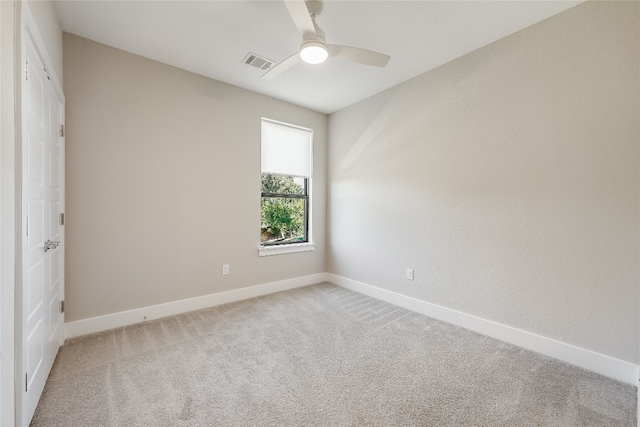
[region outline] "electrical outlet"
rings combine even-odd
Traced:
[[[407,268],[406,273],[406,278],[409,280],[413,281],[414,279],[414,269],[411,268]]]
[[[222,274],[225,275],[229,275],[229,264],[224,264],[222,267]]]

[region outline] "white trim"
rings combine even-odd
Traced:
[[[182,300],[115,313],[66,323],[65,328],[66,338],[70,338],[130,325],[146,321],[229,303],[314,284],[326,281],[327,277],[325,272],[311,275],[274,282],[228,291]]]
[[[0,343],[0,426],[9,426],[16,425],[16,367],[15,312],[17,283],[16,270],[16,243],[17,239],[16,204],[19,205],[18,192],[19,187],[16,177],[20,170],[17,164],[18,148],[16,137],[20,127],[16,123],[16,98],[19,94],[16,82],[19,78],[15,75],[15,54],[20,51],[19,40],[16,36],[16,27],[19,23],[16,14],[17,4],[12,1],[0,1],[0,49],[2,53],[0,61],[0,208],[0,319],[1,326]]]
[[[164,317],[243,300],[251,298],[328,281],[342,287],[428,316],[449,323],[531,350],[620,381],[636,386],[640,383],[640,367],[632,363],[495,322],[373,286],[329,273],[320,273],[311,275],[274,282],[182,300],[65,323],[66,338],[71,338]]]
[[[284,254],[300,252],[313,251],[315,250],[316,244],[312,243],[298,243],[294,244],[288,244],[268,246],[259,246],[259,256],[267,256]]]
[[[327,273],[327,280],[342,287],[404,308],[449,323],[474,331],[529,350],[549,356],[568,363],[635,386],[638,381],[638,365],[602,354],[495,322],[411,297],[332,274]]]

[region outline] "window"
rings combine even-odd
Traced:
[[[310,242],[310,190],[312,155],[312,131],[307,129],[262,118],[261,159],[261,225],[260,229],[261,255],[312,250],[313,246]]]

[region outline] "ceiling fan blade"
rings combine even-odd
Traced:
[[[384,54],[364,49],[346,46],[334,45],[329,45],[329,56],[333,58],[337,58],[366,65],[381,67],[385,67],[390,59],[389,55]]]
[[[268,80],[273,78],[279,75],[295,65],[300,61],[299,53],[297,52],[280,63],[279,63],[264,74],[262,75],[262,79],[266,79]]]
[[[290,0],[286,1],[283,1],[291,17],[304,39],[316,36],[316,32],[315,26],[312,19],[311,19],[309,11],[304,0]]]

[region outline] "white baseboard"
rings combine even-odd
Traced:
[[[640,380],[640,367],[635,364],[572,345],[451,309],[329,273],[320,273],[311,275],[269,283],[141,308],[65,323],[65,337],[70,338],[130,325],[169,316],[247,299],[327,281],[351,290],[428,316],[449,323],[531,350],[620,381],[637,386]]]
[[[320,273],[312,275],[263,284],[182,300],[120,312],[65,323],[65,337],[70,338],[130,325],[146,321],[206,308],[247,299],[327,281],[327,273]]]
[[[404,308],[449,323],[468,329],[535,352],[543,354],[616,380],[636,386],[638,382],[639,366],[635,364],[572,345],[461,312],[363,283],[332,274],[327,273],[327,281],[348,289]]]

